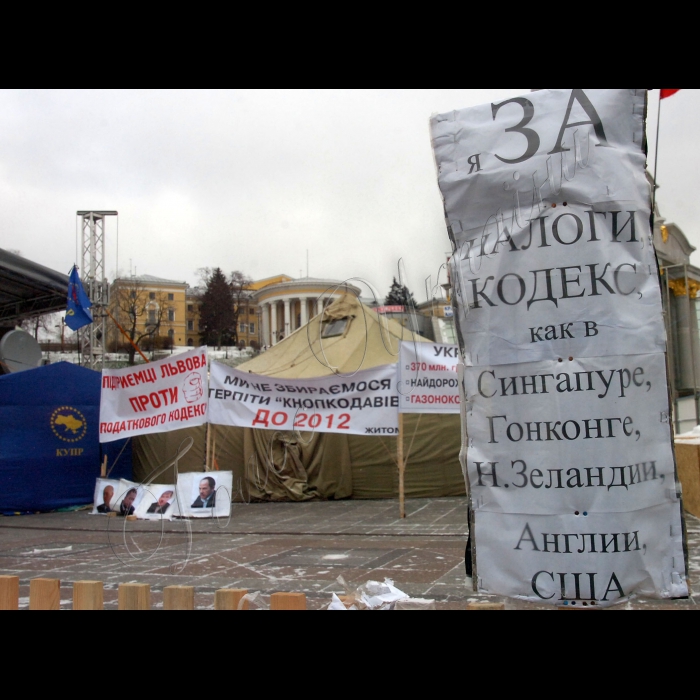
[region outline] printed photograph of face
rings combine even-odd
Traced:
[[[119,480],[119,486],[115,490],[116,503],[112,506],[112,510],[119,516],[124,517],[130,515],[134,515],[143,497],[143,489],[137,484],[127,480]]]
[[[147,520],[170,520],[175,516],[179,515],[179,510],[176,495],[176,490],[174,485],[161,484],[149,484],[141,487],[143,494],[135,513],[137,518]]]
[[[214,477],[210,476],[205,476],[195,483],[195,489],[193,493],[193,502],[190,508],[214,508],[216,505],[216,481]]]
[[[178,474],[176,497],[172,507],[180,510],[173,515],[177,517],[201,518],[228,517],[231,511],[231,499],[233,476],[232,471],[215,471],[203,473],[191,472]]]
[[[174,498],[174,490],[167,490],[162,492],[158,499],[149,506],[146,512],[150,514],[165,514],[170,507],[172,499]]]
[[[119,486],[119,480],[105,479],[98,478],[96,481],[93,503],[93,509],[92,514],[108,514],[116,511],[116,498]]]
[[[133,487],[128,490],[121,502],[119,510],[117,514],[121,516],[133,515],[135,511],[134,503],[136,499],[138,491],[137,488]]]

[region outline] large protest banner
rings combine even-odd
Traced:
[[[399,412],[404,413],[460,413],[457,369],[459,357],[459,348],[455,345],[404,341],[400,343],[399,360]]]
[[[559,605],[609,605],[635,594],[661,598],[687,596],[682,519],[671,438],[661,299],[650,225],[651,202],[644,149],[646,91],[642,89],[541,90],[525,96],[432,118],[433,142],[454,256],[450,260],[457,328],[464,361],[464,389],[468,451],[465,464],[472,509],[474,584],[480,591]]]
[[[398,435],[398,416],[397,365],[386,365],[359,372],[347,377],[337,376],[301,379],[286,379],[264,376],[236,370],[212,361],[209,394],[209,420],[213,424],[276,430],[290,430],[362,435]]]
[[[169,431],[205,424],[207,420],[207,350],[205,346],[145,365],[113,370],[109,369],[103,370],[100,406],[100,422],[99,437],[101,443],[131,436]]]

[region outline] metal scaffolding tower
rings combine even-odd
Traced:
[[[82,364],[91,369],[102,370],[104,359],[104,345],[106,338],[105,310],[109,303],[109,290],[104,270],[105,230],[105,217],[118,215],[118,211],[78,211],[77,215],[82,217],[82,264],[80,275],[92,304],[93,323],[80,330],[81,338]]]

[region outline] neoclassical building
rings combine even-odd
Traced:
[[[661,275],[661,289],[667,336],[669,385],[674,412],[674,427],[677,433],[683,433],[700,424],[700,337],[698,325],[698,301],[700,290],[700,269],[690,263],[690,256],[696,250],[688,241],[680,227],[664,218],[660,213],[657,205],[654,230],[654,242]]]
[[[273,346],[304,325],[318,314],[336,298],[348,293],[359,297],[361,290],[353,285],[335,280],[329,279],[307,277],[298,279],[290,279],[265,285],[254,292],[254,300],[260,312],[260,323],[262,335],[262,346]]]

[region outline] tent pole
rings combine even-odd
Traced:
[[[398,415],[398,427],[397,450],[397,460],[399,472],[399,496],[400,518],[404,519],[406,517],[405,508],[405,497],[404,488],[405,474],[404,451],[403,439],[404,435],[404,415],[400,412]]]
[[[210,457],[211,437],[210,424],[207,422],[206,439],[205,466],[205,472],[211,471],[210,466]]]

